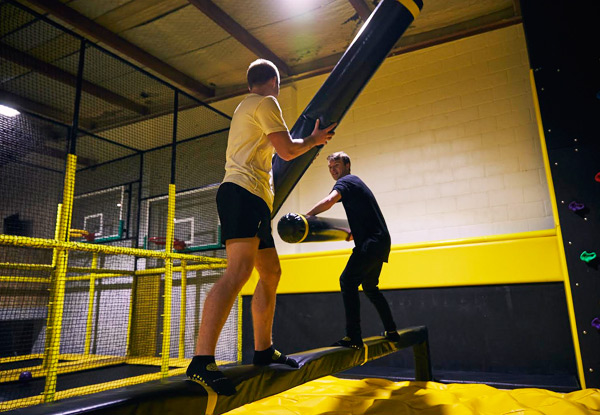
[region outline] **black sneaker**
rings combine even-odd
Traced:
[[[194,358],[187,369],[186,374],[190,380],[201,385],[206,389],[209,388],[219,395],[223,395],[230,396],[236,393],[235,387],[231,380],[226,377],[218,368],[215,362],[211,362],[207,364],[201,360]]]
[[[360,349],[364,347],[364,346],[363,342],[361,338],[351,338],[347,336],[345,336],[345,337],[331,345],[334,346],[339,346],[357,349]]]
[[[400,342],[401,338],[397,331],[385,331],[384,333],[384,337],[388,340],[395,342]]]

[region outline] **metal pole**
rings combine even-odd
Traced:
[[[180,312],[179,342],[179,351],[178,358],[185,358],[185,338],[186,318],[187,296],[186,294],[187,290],[187,261],[181,261],[181,277]]]
[[[165,260],[165,275],[164,298],[163,327],[162,357],[161,368],[161,374],[164,379],[168,376],[170,351],[171,325],[171,316],[173,264],[173,258],[169,255]],[[175,185],[170,183],[169,188],[166,241],[165,250],[166,254],[171,254],[173,249],[175,205]]]
[[[89,277],[89,297],[87,318],[86,329],[85,346],[84,351],[84,355],[89,355],[90,351],[92,328],[94,305],[95,288],[96,274],[92,272]],[[91,266],[94,270],[98,268],[98,253],[93,253],[92,262]]]
[[[60,339],[61,335],[65,287],[68,258],[68,249],[61,249],[58,253],[56,267],[51,286],[50,298],[52,303],[49,308],[50,310],[46,332],[48,349],[45,352],[45,359],[47,368],[45,385],[43,394],[44,398],[44,402],[50,402],[54,400],[58,370],[58,363],[60,351]],[[67,162],[63,195],[63,199],[60,226],[57,233],[60,241],[68,242],[70,221],[72,210],[77,157],[73,154],[67,155]]]
[[[173,124],[172,135],[172,143],[171,166],[171,179],[170,183],[175,185],[176,173],[176,156],[177,138],[178,116],[179,96],[178,91],[175,91],[174,96]]]
[[[76,154],[76,143],[79,130],[79,117],[81,100],[83,79],[86,45],[87,41],[83,38],[80,45],[79,62],[76,86],[74,107],[72,128],[70,130],[70,145],[69,154]]]

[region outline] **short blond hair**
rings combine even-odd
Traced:
[[[251,88],[256,85],[260,85],[264,84],[270,80],[275,76],[279,81],[279,72],[276,66],[271,61],[264,59],[257,59],[250,64],[247,73],[247,78],[248,86]]]

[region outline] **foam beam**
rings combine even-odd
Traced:
[[[212,391],[209,395],[200,385],[187,380],[182,376],[171,377],[164,381],[156,381],[127,387],[6,412],[13,415],[74,415],[79,414],[110,415],[167,415],[171,414],[218,415],[244,405],[282,392],[312,380],[344,371],[390,354],[407,347],[413,347],[415,362],[415,380],[426,381],[432,380],[427,329],[424,325],[398,330],[401,340],[397,343],[391,342],[382,337],[372,337],[364,340],[366,347],[359,350],[340,347],[326,347],[290,355],[300,363],[300,369],[294,369],[285,365],[273,365],[262,367],[251,365],[223,367],[223,371],[236,385],[237,393],[232,396],[217,396]]]

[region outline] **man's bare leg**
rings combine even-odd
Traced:
[[[272,347],[272,330],[276,299],[276,292],[281,274],[280,264],[277,252],[275,248],[266,248],[258,251],[255,263],[260,278],[255,290],[252,301],[252,312],[254,333],[255,351],[253,364],[264,365],[272,363],[282,363],[294,367],[298,367],[297,362],[280,353]]]
[[[204,303],[200,328],[198,333],[195,351],[195,355],[214,355],[219,336],[237,296],[244,284],[248,281],[253,269],[259,242],[258,238],[241,238],[226,241],[227,259],[227,267],[222,277],[218,279],[210,291]]]
[[[226,245],[228,262],[226,270],[222,277],[214,284],[205,301],[195,349],[195,355],[186,372],[187,376],[192,380],[204,386],[212,388],[217,394],[226,395],[233,395],[236,391],[232,382],[219,371],[214,358],[218,338],[230,312],[232,306],[239,292],[250,276],[253,269],[259,242],[258,237],[227,240]]]
[[[278,255],[275,248],[259,249],[255,262],[255,266],[259,274],[260,278],[255,290],[252,301],[252,313],[254,333],[255,350],[263,350],[271,346],[272,342],[272,329],[276,299],[276,292],[281,274],[281,270]]]

